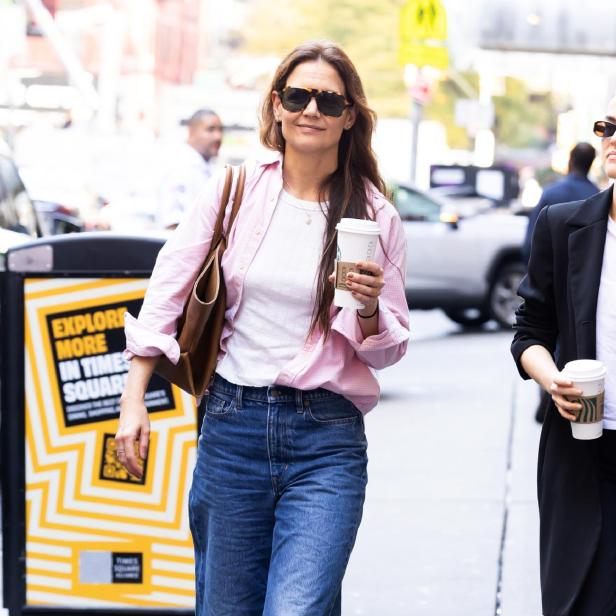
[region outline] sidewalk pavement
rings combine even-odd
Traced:
[[[368,491],[363,520],[345,581],[343,596],[343,616],[539,616],[538,516],[535,492],[535,470],[540,427],[533,419],[538,393],[535,383],[521,382],[509,353],[511,333],[454,333],[421,339],[425,315],[412,312],[415,335],[404,362],[380,374],[384,395],[380,406],[366,418],[370,460]]]
[[[538,386],[533,382],[517,382],[515,386],[514,411],[515,423],[513,433],[511,471],[509,477],[508,520],[506,538],[504,549],[504,559],[501,614],[505,616],[537,616],[541,614],[539,578],[539,527],[536,485],[536,474],[540,427],[533,419],[534,411],[538,401]]]

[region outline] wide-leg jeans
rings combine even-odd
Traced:
[[[341,612],[341,584],[361,520],[367,480],[367,446],[362,415],[349,400],[325,389],[305,391],[284,387],[238,387],[216,375],[210,392],[199,440],[196,465],[189,500],[190,523],[195,547],[197,616],[339,616]]]

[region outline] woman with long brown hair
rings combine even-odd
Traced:
[[[404,285],[405,243],[400,217],[386,198],[371,143],[375,115],[367,106],[360,78],[346,54],[331,42],[308,42],[289,53],[277,70],[261,111],[261,141],[271,151],[260,160],[248,164],[244,196],[222,263],[227,291],[227,309],[216,374],[211,385],[199,444],[189,505],[196,560],[197,615],[335,616],[341,614],[341,583],[361,519],[367,479],[367,459],[363,417],[378,401],[379,389],[373,370],[393,364],[404,355],[409,334]],[[126,316],[127,351],[132,360],[123,398],[117,442],[119,458],[133,474],[140,474],[133,446],[138,441],[141,456],[146,456],[150,422],[142,398],[159,354],[177,361],[176,323],[195,274],[209,248],[223,181],[213,182],[161,251],[138,320]],[[374,260],[357,264],[362,273],[349,273],[345,285],[364,306],[358,310],[333,306],[333,273],[336,257],[336,226],[343,217],[376,220],[381,232]]]

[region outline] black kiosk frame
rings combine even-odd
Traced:
[[[43,239],[11,249],[7,254],[5,271],[0,272],[0,362],[1,412],[0,451],[2,498],[3,573],[4,605],[10,616],[65,616],[69,614],[103,614],[117,616],[140,614],[144,616],[193,615],[194,609],[133,607],[100,607],[72,605],[45,606],[26,604],[26,522],[25,415],[26,396],[24,335],[25,321],[24,283],[26,278],[149,278],[158,253],[164,242],[162,237],[132,237],[106,233],[84,233]]]

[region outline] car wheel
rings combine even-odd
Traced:
[[[488,304],[489,311],[492,317],[498,322],[501,327],[507,328],[511,328],[515,322],[515,313],[521,301],[517,293],[518,287],[525,273],[525,269],[522,263],[509,263],[501,267],[497,272],[493,280],[490,288]]]
[[[485,310],[477,308],[467,308],[463,309],[449,309],[445,310],[445,314],[453,321],[465,327],[478,327],[482,325],[490,319],[490,315]]]

